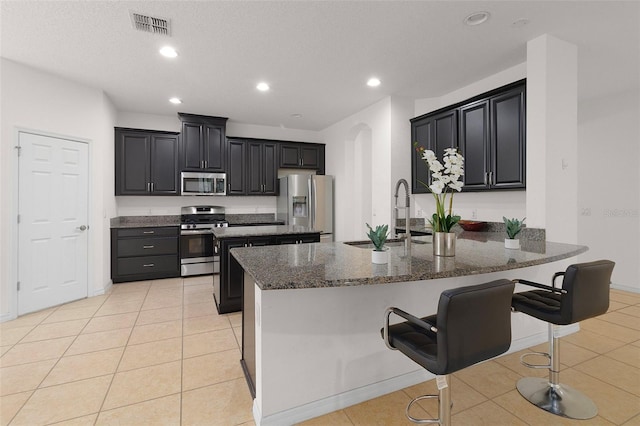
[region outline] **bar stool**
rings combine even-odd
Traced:
[[[462,369],[506,352],[511,345],[511,300],[515,284],[511,281],[504,279],[483,284],[447,290],[440,294],[437,314],[422,318],[418,318],[392,306],[386,310],[384,327],[381,331],[385,343],[389,349],[398,350],[427,370],[436,375],[436,380],[439,391],[439,395],[425,395],[414,398],[408,405],[405,412],[408,419],[415,423],[436,423],[447,426],[451,424],[451,411],[450,374]],[[435,397],[439,398],[439,417],[435,419],[418,419],[410,415],[411,406],[417,401]],[[389,326],[390,313],[403,317],[407,321]]]
[[[610,279],[615,264],[607,259],[592,262],[570,265],[565,271],[554,274],[551,286],[520,279],[514,281],[541,289],[513,294],[512,304],[513,310],[525,313],[548,323],[549,345],[549,353],[534,352],[521,355],[522,364],[531,368],[545,368],[549,370],[549,379],[529,377],[520,379],[516,385],[520,394],[531,403],[553,414],[574,419],[588,419],[597,415],[598,410],[595,404],[584,394],[560,382],[559,376],[560,362],[557,332],[558,325],[568,325],[603,314],[608,310],[609,304]],[[530,355],[543,355],[549,360],[548,364],[539,365],[527,363],[524,358]],[[556,288],[555,280],[563,275],[562,288]]]

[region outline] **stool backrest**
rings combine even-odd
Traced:
[[[561,296],[560,313],[563,323],[570,324],[603,314],[608,310],[611,276],[615,263],[608,260],[599,260],[591,262],[570,265],[565,272],[562,287],[567,292]]]
[[[511,300],[514,288],[514,282],[503,279],[483,284],[452,289],[442,292],[439,301],[437,316],[437,340],[438,352],[437,359],[439,374],[449,374],[474,364],[501,354],[509,349],[511,341]]]

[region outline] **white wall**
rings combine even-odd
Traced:
[[[392,98],[386,98],[373,105],[329,127],[322,132],[326,147],[326,173],[335,176],[335,241],[361,240],[366,239],[366,222],[372,225],[391,224],[392,191],[391,170],[392,165],[391,118]],[[406,120],[408,126],[409,115]]]
[[[454,197],[454,213],[465,219],[473,219],[502,222],[502,216],[522,218],[526,216],[526,191],[492,191],[479,193],[456,193]],[[457,103],[513,82],[526,78],[526,62],[487,77],[464,87],[439,97],[419,99],[415,100],[415,107],[414,116],[422,115],[436,110],[443,107]],[[431,194],[415,194],[414,199],[413,217],[429,217],[435,210],[435,202]]]
[[[15,238],[17,231],[15,216],[17,212],[17,172],[18,158],[14,149],[18,128],[75,138],[89,140],[90,165],[89,256],[89,295],[99,294],[110,284],[109,253],[109,218],[115,214],[115,199],[113,195],[113,163],[104,159],[113,159],[113,126],[115,119],[115,111],[111,102],[101,90],[81,85],[2,58],[0,58],[2,98],[2,121],[0,125],[1,180],[0,191],[2,198],[0,213],[0,319],[15,317],[15,283],[17,279]]]
[[[640,92],[617,93],[607,97],[587,100],[580,103],[578,115],[578,172],[579,176],[578,191],[578,242],[591,248],[581,259],[607,258],[616,261],[612,279],[613,284],[624,289],[640,292],[640,193]]]

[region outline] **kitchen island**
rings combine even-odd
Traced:
[[[291,225],[270,225],[268,226],[240,226],[213,228],[213,234],[215,242],[215,250],[220,256],[220,273],[218,277],[213,277],[214,300],[217,309],[220,314],[238,311],[242,309],[243,275],[242,268],[231,258],[230,249],[237,247],[254,247],[272,245],[309,243],[320,241],[320,233],[308,227]]]
[[[521,278],[548,283],[553,273],[565,269],[574,257],[586,251],[587,247],[541,241],[522,241],[522,250],[504,249],[503,234],[481,233],[461,233],[458,238],[455,258],[433,258],[430,237],[415,237],[409,254],[401,241],[390,243],[389,262],[385,265],[372,264],[367,243],[325,243],[234,249],[230,252],[244,271],[243,334],[242,362],[248,382],[254,393],[254,418],[257,424],[291,424],[330,412],[428,380],[433,376],[407,358],[387,349],[380,336],[384,311],[388,306],[395,306],[419,316],[436,313],[439,294],[445,289],[487,282],[500,278]],[[546,323],[516,312],[512,318],[512,352],[546,341]],[[578,330],[575,324],[565,329],[564,333]],[[518,285],[517,292],[526,287]]]

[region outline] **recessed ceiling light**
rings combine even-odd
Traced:
[[[480,12],[475,12],[469,15],[464,19],[464,23],[469,26],[474,26],[479,25],[485,22],[489,19],[490,15],[490,13],[486,11],[478,11]]]
[[[170,102],[174,104],[181,104],[182,102],[182,100],[176,97],[173,97],[169,99],[169,103]]]
[[[263,91],[264,92],[269,90],[270,88],[270,87],[267,83],[263,82],[259,82],[256,87],[259,91]]]
[[[290,115],[292,116],[290,117],[295,118],[302,118],[303,115],[299,113],[294,113]]]
[[[372,77],[374,78],[370,78],[367,82],[367,85],[371,87],[376,87],[380,85],[381,83],[381,82],[378,78]]]
[[[163,46],[159,51],[162,55],[168,58],[174,58],[178,56],[177,52],[173,47],[169,46]]]

